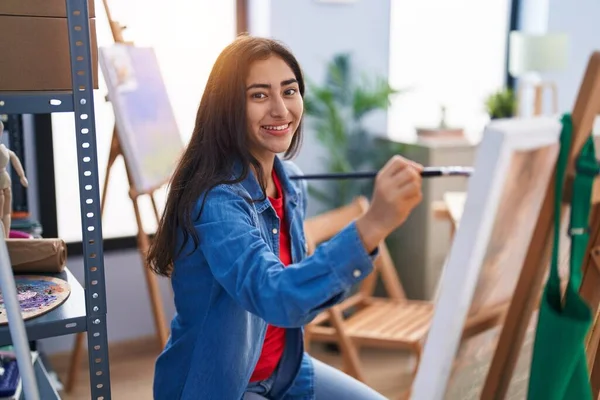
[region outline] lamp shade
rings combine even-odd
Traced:
[[[517,77],[527,73],[556,71],[564,69],[567,63],[567,54],[568,40],[567,35],[559,33],[543,34],[533,34],[516,31],[510,33],[509,71],[512,76]]]

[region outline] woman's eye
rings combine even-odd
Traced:
[[[296,92],[296,89],[291,88],[293,89],[289,89],[285,91],[285,94],[288,95],[292,95],[296,94],[297,90]]]
[[[267,96],[263,93],[255,93],[251,95],[251,97],[257,99],[261,99]]]

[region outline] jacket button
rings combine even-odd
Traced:
[[[272,230],[273,234],[277,234],[278,230],[275,228]]]
[[[357,269],[356,268],[353,272],[353,276],[356,278],[360,277],[361,275],[361,271]]]

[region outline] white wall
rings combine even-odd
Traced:
[[[600,19],[600,2],[596,0],[580,0],[573,2],[567,2],[559,0],[549,0],[548,27],[548,32],[564,32],[569,34],[569,58],[567,70],[559,73],[548,74],[548,77],[555,81],[558,87],[559,97],[558,102],[560,112],[572,110],[589,57],[593,51],[600,51],[600,34],[598,30],[598,26]]]
[[[569,37],[567,68],[562,71],[542,74],[543,78],[555,82],[558,90],[558,113],[571,112],[574,106],[577,94],[591,53],[595,51],[600,51],[600,36],[597,32],[598,21],[600,17],[600,2],[593,0],[579,0],[575,2],[566,2],[558,0],[523,0],[523,6],[520,23],[522,29],[534,33],[566,33]],[[600,133],[600,119],[597,118],[594,130],[595,135]],[[550,104],[551,99],[548,95],[545,99],[545,104]]]
[[[445,121],[449,126],[462,129],[467,137],[478,141],[489,118],[484,104],[487,97],[505,85],[506,35],[509,20],[510,0],[420,0],[416,1],[394,1],[391,8],[390,61],[390,84],[397,89],[409,89],[393,99],[389,113],[388,136],[395,140],[412,142],[417,136],[417,128],[438,128],[442,116],[441,107],[445,106]]]
[[[520,29],[532,33],[546,33],[548,26],[549,0],[522,0],[521,4],[520,17],[518,22]]]

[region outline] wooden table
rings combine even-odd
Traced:
[[[451,234],[453,237],[459,225],[463,212],[466,199],[466,192],[447,192],[443,195],[443,199],[432,203],[432,209],[435,217],[439,219],[446,220],[450,223],[451,230]]]

